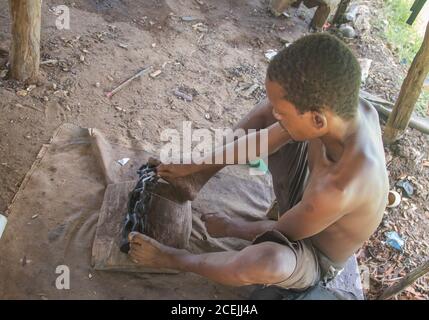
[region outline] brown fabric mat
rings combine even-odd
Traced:
[[[147,155],[143,150],[123,145],[112,144],[106,141],[100,132],[90,129],[84,129],[71,125],[63,125],[55,134],[50,144],[44,147],[21,187],[9,209],[8,225],[0,242],[0,298],[9,299],[124,299],[238,299],[248,296],[250,288],[232,288],[219,285],[194,274],[158,275],[118,272],[96,271],[91,267],[91,252],[100,210],[107,184],[136,179],[135,172]],[[233,239],[210,239],[200,219],[201,213],[223,210],[229,214],[252,218],[261,217],[272,201],[273,197],[269,180],[265,177],[250,177],[246,167],[237,166],[232,169],[226,169],[209,181],[193,204],[193,227],[189,249],[194,252],[215,251],[232,248],[240,248],[247,243]],[[55,272],[58,265],[67,265],[70,269],[70,290],[58,290],[54,284],[58,276]],[[132,159],[122,167],[115,161],[125,157]]]

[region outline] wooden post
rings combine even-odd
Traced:
[[[429,272],[429,260],[427,260],[423,265],[413,270],[400,281],[396,284],[388,288],[380,295],[379,299],[381,300],[385,300],[399,293],[406,288],[415,282],[415,281]]]
[[[38,75],[40,59],[40,41],[41,19],[41,0],[9,0],[10,11],[11,15],[11,25],[12,39],[11,48],[9,56],[11,67],[10,73],[12,78],[25,82],[34,81]]]
[[[336,24],[340,24],[342,21],[345,13],[347,9],[350,2],[350,0],[341,0],[340,4],[339,4],[333,19],[333,23]]]
[[[406,77],[402,85],[400,93],[398,98],[386,125],[383,138],[384,144],[389,144],[395,141],[403,130],[407,127],[415,105],[418,99],[425,79],[429,71],[429,23],[428,23],[422,45],[414,59]]]

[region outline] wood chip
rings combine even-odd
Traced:
[[[151,73],[150,72],[150,77],[153,78],[155,78],[159,76],[162,72],[161,70],[157,70],[155,71]]]

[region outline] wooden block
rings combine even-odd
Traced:
[[[92,253],[92,265],[97,270],[105,270],[134,272],[157,273],[178,273],[177,271],[165,269],[156,269],[139,266],[132,262],[127,255],[123,253],[119,250],[120,238],[124,219],[126,212],[129,192],[135,187],[137,181],[130,181],[121,183],[108,185],[106,189],[103,204],[100,213]],[[185,243],[187,246],[192,225],[191,208],[189,202],[178,204],[172,204],[170,200],[154,195],[151,206],[154,210],[151,211],[148,217],[148,229],[153,231],[148,234],[164,244],[176,246],[176,243]],[[177,220],[174,216],[178,209],[180,213]],[[174,206],[175,211],[170,209]],[[180,248],[186,245],[179,245]]]

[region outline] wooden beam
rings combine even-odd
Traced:
[[[423,7],[427,0],[415,0],[410,10],[412,12],[406,23],[410,25],[412,25]]]
[[[378,299],[383,300],[389,299],[391,297],[395,295],[400,293],[403,290],[415,282],[415,281],[429,272],[429,260],[427,260],[422,266],[418,267],[412,271],[402,279],[396,284],[388,288],[382,293]]]
[[[402,85],[400,93],[392,112],[390,115],[384,131],[383,140],[385,144],[389,144],[395,141],[398,137],[407,127],[416,103],[419,97],[425,79],[429,71],[429,23],[428,23],[422,45],[414,59],[406,77]]]
[[[10,11],[11,15],[11,27],[12,37],[11,48],[9,58],[11,66],[10,73],[12,78],[22,81],[28,82],[36,80],[39,71],[40,55],[40,41],[41,19],[41,0],[9,0]]]
[[[343,18],[351,0],[341,0],[339,4],[333,19],[333,23],[336,24],[341,24],[342,21],[343,23]]]

